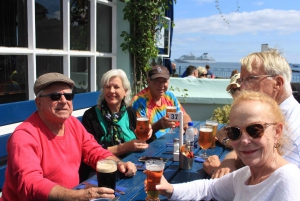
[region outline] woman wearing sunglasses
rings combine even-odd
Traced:
[[[178,184],[170,184],[163,178],[160,185],[156,186],[160,193],[172,200],[253,200],[300,200],[299,188],[300,184],[300,171],[297,166],[286,161],[281,155],[281,148],[283,141],[283,131],[285,124],[284,118],[276,102],[268,96],[257,92],[243,91],[239,96],[235,98],[230,114],[230,125],[225,128],[228,137],[232,140],[232,144],[237,154],[246,166],[238,170],[217,179],[205,180],[198,180],[186,183]]]
[[[127,105],[130,103],[130,98],[131,92],[130,83],[124,71],[120,69],[112,69],[104,74],[101,79],[100,85],[101,91],[97,105],[87,110],[84,114],[82,119],[82,123],[88,132],[92,134],[100,145],[113,153],[113,154],[122,158],[131,152],[140,151],[145,150],[149,145],[144,141],[136,139],[135,131],[136,125],[136,113],[132,107]],[[83,163],[82,164],[80,170],[80,180],[82,181],[87,179],[92,169]],[[152,130],[149,125],[148,140],[152,134]]]

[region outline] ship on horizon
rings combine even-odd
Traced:
[[[177,59],[175,59],[176,62],[181,63],[216,63],[216,60],[212,57],[208,56],[208,53],[203,53],[203,55],[202,55],[198,57],[197,57],[191,53],[188,55],[183,55]]]

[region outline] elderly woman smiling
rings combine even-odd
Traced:
[[[160,185],[156,186],[160,193],[172,200],[209,200],[213,199],[220,200],[290,200],[300,200],[299,188],[300,184],[300,171],[295,165],[288,162],[280,155],[280,151],[284,126],[284,118],[277,104],[273,99],[266,95],[256,92],[242,91],[239,96],[235,98],[230,114],[230,125],[226,129],[227,135],[232,141],[232,146],[246,166],[236,171],[226,175],[218,179],[204,180],[198,180],[181,184],[169,184],[163,177]]]
[[[131,152],[145,150],[149,145],[144,141],[136,139],[135,133],[136,121],[136,113],[131,106],[127,107],[130,101],[131,90],[129,81],[124,71],[120,69],[113,69],[103,74],[100,84],[101,91],[97,105],[87,110],[84,114],[82,119],[82,123],[88,132],[91,133],[102,147],[106,148],[120,158]],[[88,171],[83,163],[80,171],[81,181],[87,179]],[[152,133],[151,125],[149,125],[148,139],[151,137]]]

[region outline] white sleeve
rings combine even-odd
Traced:
[[[197,180],[190,182],[178,184],[173,184],[174,190],[172,196],[169,200],[209,200],[213,199],[220,200],[233,200],[234,198],[233,174],[228,174],[221,178],[217,179],[203,180]]]

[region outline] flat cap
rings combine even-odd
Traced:
[[[159,65],[157,66],[152,67],[150,71],[148,72],[148,76],[151,80],[156,78],[160,78],[158,77],[168,79],[170,78],[170,74],[168,69],[166,67]]]
[[[45,88],[51,84],[58,82],[65,83],[69,85],[72,89],[74,86],[74,81],[69,78],[66,76],[60,73],[56,73],[52,72],[53,73],[47,73],[40,76],[39,76],[35,82],[34,87],[34,91],[35,95],[37,95],[39,91]]]

